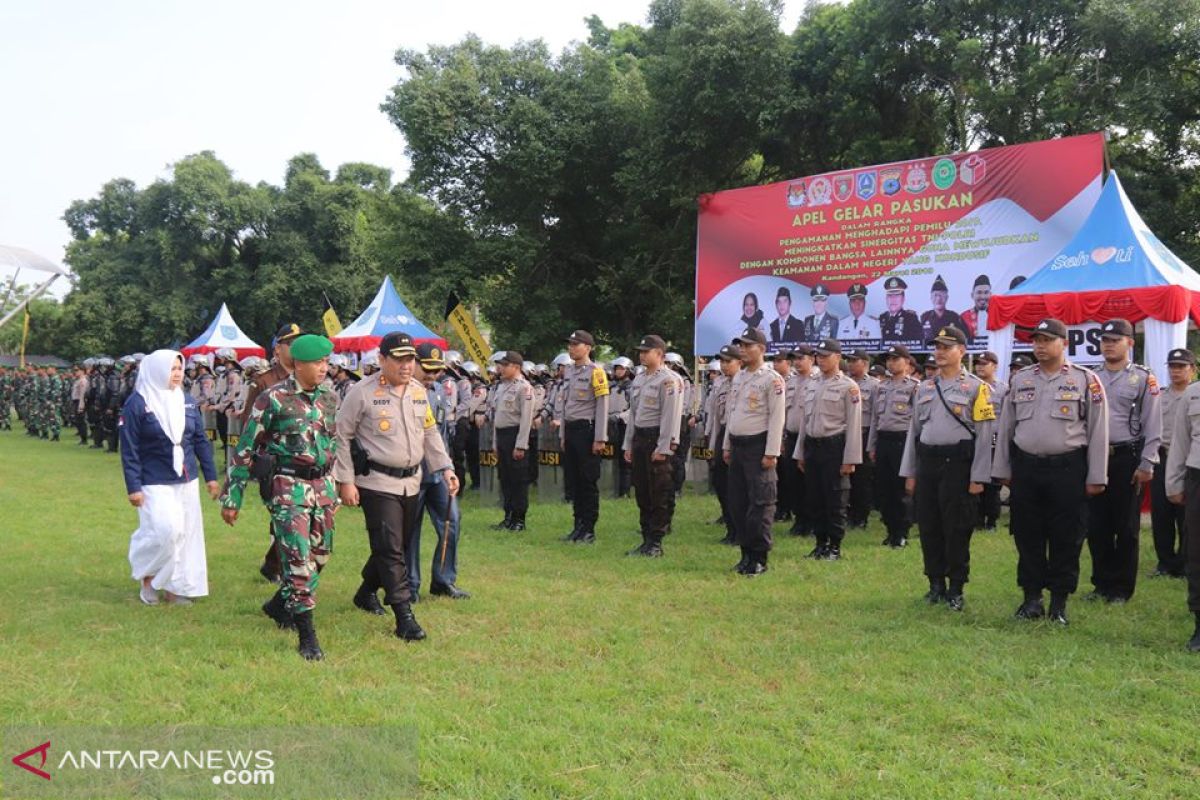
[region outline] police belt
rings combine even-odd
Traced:
[[[919,456],[940,459],[951,459],[972,460],[974,456],[974,440],[966,439],[953,444],[945,445],[929,445],[917,442],[917,451]]]
[[[657,438],[660,434],[660,428],[657,426],[653,427],[635,427],[634,432],[636,436],[651,437]]]
[[[408,478],[414,476],[419,470],[419,465],[405,468],[387,466],[369,459],[367,459],[366,463],[371,472],[376,472],[384,474],[394,478]]]
[[[805,439],[805,446],[819,449],[823,447],[834,447],[841,448],[845,446],[845,434],[841,433],[830,436],[822,437],[807,436]]]
[[[1014,444],[1012,448],[1012,455],[1014,463],[1022,463],[1045,468],[1054,468],[1075,465],[1086,453],[1086,448],[1079,448],[1066,453],[1050,455],[1036,455],[1025,452]]]
[[[566,429],[578,429],[589,428],[594,425],[594,420],[590,419],[579,419],[575,420],[568,420],[564,422]]]
[[[907,431],[883,431],[881,430],[876,432],[877,439],[882,440],[896,441],[903,442],[907,437]]]
[[[316,480],[321,479],[329,475],[331,471],[330,466],[322,467],[310,466],[312,467],[276,467],[275,474],[307,480]]]
[[[765,431],[757,434],[745,435],[735,435],[729,434],[728,438],[730,439],[731,444],[742,446],[749,445],[765,444],[767,436]]]
[[[1186,476],[1191,479],[1200,481],[1200,468],[1188,467],[1186,469]]]
[[[1121,454],[1139,455],[1144,447],[1144,439],[1136,439],[1109,445],[1108,451],[1110,456]]]

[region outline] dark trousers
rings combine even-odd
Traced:
[[[470,477],[472,488],[479,488],[481,479],[480,466],[480,429],[473,425],[469,425],[466,439],[465,452],[467,471]]]
[[[1200,613],[1200,470],[1188,467],[1185,484],[1185,494],[1184,515],[1186,534],[1184,549],[1186,563],[1185,567],[1188,587],[1188,610],[1194,613]]]
[[[870,511],[873,506],[872,501],[873,469],[869,459],[865,457],[865,451],[869,429],[863,428],[861,437],[862,449],[860,453],[861,462],[850,476],[850,487],[848,501],[848,520],[851,525],[865,526],[868,520]]]
[[[814,535],[819,546],[840,546],[845,534],[846,516],[846,501],[849,488],[849,478],[840,474],[844,458],[845,434],[822,438],[805,437],[804,462],[805,482]]]
[[[108,452],[114,453],[118,452],[118,422],[116,410],[105,411],[103,419],[104,425],[104,436],[107,443],[107,448]]]
[[[467,487],[466,454],[467,441],[472,427],[468,418],[464,416],[456,419],[453,436],[451,440],[451,456],[453,467],[461,487]]]
[[[764,556],[772,547],[771,527],[774,520],[777,495],[777,476],[774,468],[764,469],[762,463],[765,451],[767,433],[750,436],[731,436],[731,461],[729,465],[727,505],[739,545],[749,551]]]
[[[969,440],[964,444],[942,448],[920,446],[915,494],[917,520],[926,576],[933,582],[948,578],[951,585],[960,587],[967,582],[969,575],[970,541],[975,524],[978,499],[969,494],[970,473],[974,447],[973,441]]]
[[[784,431],[783,446],[780,460],[787,463],[790,473],[786,493],[780,483],[779,502],[789,507],[793,517],[793,529],[806,532],[811,530],[812,524],[806,489],[806,474],[797,465],[793,456],[799,434]]]
[[[105,428],[103,420],[103,411],[96,409],[90,409],[87,413],[88,421],[91,431],[93,446],[99,448],[103,446],[105,434]]]
[[[903,432],[887,432],[881,431],[877,433],[875,472],[877,493],[882,517],[889,538],[893,539],[908,538],[911,522],[909,507],[905,490],[905,479],[899,473],[907,434]]]
[[[688,417],[685,416],[681,421],[678,448],[671,457],[673,488],[675,493],[681,492],[686,479],[686,465],[690,450],[691,442],[691,429],[688,424]],[[674,500],[672,500],[672,511],[674,504]]]
[[[1186,535],[1184,520],[1184,506],[1172,503],[1167,499],[1165,491],[1165,466],[1167,458],[1167,449],[1159,449],[1159,463],[1155,466],[1151,486],[1151,514],[1153,538],[1157,559],[1157,567],[1173,576],[1185,575],[1186,553],[1185,543]]]
[[[591,452],[595,437],[594,424],[590,421],[577,420],[564,422],[564,438],[562,460],[564,473],[572,475],[570,479],[574,488],[573,499],[574,531],[594,533],[599,513],[599,490],[598,483],[601,471],[601,456]]]
[[[461,514],[459,505],[454,502],[446,482],[439,477],[436,481],[422,483],[418,498],[418,508],[415,518],[415,524],[409,529],[405,541],[405,560],[410,590],[415,593],[421,585],[420,549],[423,516],[427,515],[436,537],[431,566],[431,587],[454,585],[457,580],[457,548],[460,532]]]
[[[390,604],[411,602],[409,578],[405,560],[405,547],[409,532],[416,528],[419,510],[419,494],[404,496],[360,488],[359,493],[369,539],[370,555],[361,571],[363,586],[368,591],[384,590],[384,603]]]
[[[1078,586],[1080,554],[1085,536],[1087,505],[1086,485],[1087,469],[1086,449],[1045,459],[1027,455],[1014,446],[1010,500],[1011,530],[1018,553],[1017,582],[1025,591],[1038,592],[1047,589],[1056,594],[1072,594]]]
[[[518,426],[496,429],[497,459],[498,469],[506,517],[515,522],[524,522],[527,514],[530,471],[524,460],[518,461],[512,456],[517,441]],[[536,458],[536,452],[526,450],[525,459]]]
[[[785,517],[793,515],[793,507],[792,498],[797,489],[797,475],[799,471],[793,456],[797,435],[789,433],[785,430],[781,445],[781,454],[777,462],[776,472],[777,476],[777,516]]]
[[[88,428],[85,414],[82,412],[77,412],[73,417],[73,423],[80,440],[80,444],[88,444]]]
[[[529,483],[536,484],[539,477],[539,463],[540,439],[539,432],[535,424],[531,429],[529,439],[529,451],[525,459],[529,472]]]
[[[627,497],[632,489],[632,465],[625,461],[624,456],[623,443],[626,431],[626,423],[622,420],[618,420],[612,427],[610,441],[614,443],[616,463],[616,497]]]
[[[1000,484],[990,482],[984,485],[984,490],[980,497],[980,517],[986,527],[994,527],[1000,517],[1001,509]]]
[[[1108,462],[1108,482],[1106,490],[1088,501],[1087,541],[1093,564],[1092,581],[1096,591],[1105,596],[1129,598],[1133,596],[1137,577],[1142,489],[1131,484],[1132,478],[1140,462],[1140,448],[1120,447],[1110,454]]]
[[[667,457],[659,461],[651,460],[657,446],[658,434],[656,428],[654,433],[642,434],[635,431],[632,455],[632,481],[639,510],[641,531],[644,538],[659,542],[669,531],[672,519],[674,493],[671,458]]]
[[[224,412],[216,412],[216,429],[218,438],[221,442],[221,446],[224,451],[228,446],[228,419]]]

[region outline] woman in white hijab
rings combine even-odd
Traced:
[[[129,552],[132,577],[141,583],[139,599],[147,605],[158,604],[160,589],[169,603],[185,604],[208,593],[206,560],[198,481],[199,473],[203,474],[210,497],[217,498],[219,491],[212,447],[206,435],[203,420],[195,401],[181,390],[184,371],[183,355],[173,350],[158,350],[145,357],[139,367],[135,391],[124,404],[120,421],[121,455],[129,502],[138,509],[139,527],[132,535]]]

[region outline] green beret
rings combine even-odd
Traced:
[[[301,362],[315,362],[327,357],[333,350],[333,343],[326,337],[313,334],[307,334],[295,338],[291,344],[290,353],[293,360]]]

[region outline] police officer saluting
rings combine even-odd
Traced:
[[[805,476],[806,491],[816,545],[807,557],[825,560],[839,560],[845,531],[846,507],[850,476],[861,461],[861,426],[862,412],[861,393],[858,385],[841,371],[841,347],[837,339],[825,339],[814,349],[820,374],[804,408],[794,457]]]
[[[537,456],[528,452],[533,414],[533,389],[523,376],[523,356],[517,351],[505,351],[498,361],[501,380],[494,393],[494,448],[497,454],[499,476],[505,509],[505,519],[492,528],[500,530],[525,531],[528,505],[528,488],[531,475],[524,459]]]
[[[969,545],[978,510],[978,497],[991,477],[992,447],[992,424],[995,419],[988,386],[962,366],[966,350],[966,334],[952,325],[941,328],[933,338],[934,355],[939,371],[937,377],[922,382],[917,390],[916,407],[906,440],[900,474],[906,478],[906,491],[915,495],[916,514],[925,569],[930,588],[924,599],[933,605],[944,600],[952,610],[961,611],[964,606],[963,590],[969,574]]]
[[[1079,557],[1085,535],[1085,510],[1087,498],[1104,492],[1107,479],[1108,443],[1108,414],[1104,391],[1095,373],[1065,360],[1067,328],[1059,319],[1044,319],[1033,329],[1033,345],[1037,366],[1026,367],[1012,376],[1000,418],[992,476],[1012,488],[1010,499],[1011,529],[1018,552],[1017,578],[1025,597],[1015,616],[1024,620],[1044,617],[1043,589],[1051,592],[1050,621],[1066,626],[1067,597],[1078,587]]]
[[[630,424],[627,429],[624,447],[626,460],[632,464],[632,478],[639,510],[642,544],[626,554],[633,556],[662,557],[662,540],[669,531],[672,519],[674,492],[671,457],[679,445],[679,431],[683,410],[683,380],[665,365],[666,342],[656,334],[643,337],[637,348],[644,372],[636,377],[631,388]]]
[[[736,340],[744,367],[733,379],[730,391],[726,432],[723,445],[723,459],[729,467],[727,504],[742,552],[742,558],[734,569],[740,574],[753,578],[767,571],[768,553],[772,546],[771,525],[774,520],[777,495],[776,467],[781,448],[787,407],[784,380],[775,369],[763,362],[767,342],[759,328],[748,327]]]
[[[890,345],[885,353],[889,378],[880,384],[873,403],[867,449],[875,468],[876,484],[882,518],[887,532],[882,544],[894,548],[906,546],[911,523],[909,510],[905,501],[905,479],[900,473],[908,433],[911,423],[918,380],[910,374],[910,357],[908,349],[901,345]]]
[[[1107,400],[1109,429],[1108,489],[1089,500],[1087,541],[1092,558],[1094,591],[1087,599],[1118,603],[1127,602],[1134,593],[1138,565],[1141,501],[1144,488],[1152,479],[1162,437],[1162,418],[1159,403],[1159,384],[1148,368],[1130,363],[1129,350],[1133,343],[1133,326],[1127,320],[1117,319],[1105,322],[1101,329],[1101,350],[1106,364],[1097,372]]]
[[[563,468],[574,488],[573,497],[574,527],[564,541],[589,544],[595,542],[595,527],[599,513],[599,494],[598,483],[601,471],[601,455],[607,441],[609,386],[605,371],[590,360],[595,341],[588,331],[576,330],[567,337],[568,354],[572,363],[565,368],[563,388],[564,396],[560,406],[561,416],[560,434],[563,452]]]
[[[384,336],[379,347],[380,371],[359,381],[348,391],[337,413],[337,455],[335,472],[340,498],[346,506],[362,505],[370,544],[370,555],[361,572],[362,583],[353,599],[355,606],[374,614],[384,615],[376,593],[382,587],[385,601],[392,609],[396,622],[395,636],[409,642],[426,638],[412,612],[409,577],[405,561],[405,542],[419,524],[422,460],[427,460],[430,472],[440,472],[452,497],[458,490],[458,481],[431,406],[428,390],[414,379],[417,352],[408,333],[392,332]]]

